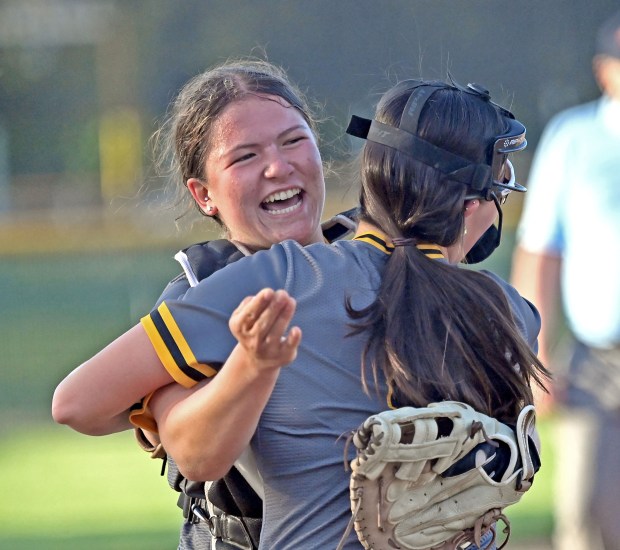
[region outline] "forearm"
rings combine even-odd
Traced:
[[[237,345],[221,370],[213,379],[190,390],[178,386],[158,392],[151,401],[151,408],[159,427],[159,433],[163,446],[174,459],[180,470],[188,479],[201,480],[219,479],[227,472],[249,443],[256,429],[259,419],[276,383],[279,369],[260,372],[248,368],[241,347]]]
[[[548,363],[549,351],[555,343],[558,327],[558,321],[560,314],[560,277],[562,261],[560,256],[542,253],[532,253],[518,247],[514,256],[511,281],[520,294],[533,303],[537,308],[541,316],[541,329],[538,340],[539,344],[539,354],[544,363]]]
[[[188,395],[184,390],[176,388],[167,399],[163,399],[165,392],[160,392],[161,401],[156,394],[152,400],[152,410],[160,425],[160,434],[163,445],[175,460],[180,470],[189,480],[215,480],[226,474],[235,461],[247,447],[256,429],[260,417],[271,395],[281,368],[295,359],[302,334],[299,327],[289,327],[297,303],[284,291],[265,288],[254,296],[247,296],[233,312],[229,320],[229,326],[238,343],[218,373],[212,380]]]
[[[56,422],[66,424],[77,431],[90,435],[104,435],[128,429],[132,427],[128,420],[128,409],[144,396],[158,388],[172,382],[172,378],[162,366],[144,330],[140,325],[137,325],[69,374],[57,387],[52,401],[52,414]]]

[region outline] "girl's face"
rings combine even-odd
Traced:
[[[320,224],[325,198],[325,187],[321,159],[314,135],[301,114],[281,98],[267,95],[249,95],[225,107],[213,125],[210,150],[207,156],[205,169],[206,181],[191,178],[187,184],[204,212],[209,215],[218,215],[228,231],[228,237],[245,245],[251,249],[263,249],[286,239],[293,239],[303,245],[322,240]]]

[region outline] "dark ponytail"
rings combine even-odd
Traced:
[[[388,260],[376,300],[365,309],[355,310],[347,303],[348,311],[353,320],[353,333],[367,332],[369,337],[363,355],[363,379],[365,383],[369,368],[376,380],[381,369],[394,390],[398,405],[424,406],[430,402],[448,399],[464,401],[480,411],[506,421],[514,420],[523,406],[532,403],[531,378],[541,383],[547,373],[516,328],[506,296],[500,286],[487,275],[428,258],[414,245],[428,243],[446,247],[456,244],[463,235],[466,186],[445,180],[441,173],[394,149],[372,142],[366,142],[362,158],[361,220],[371,223],[393,238],[403,238],[415,246],[397,246]],[[419,135],[428,141],[479,163],[483,158],[482,144],[504,131],[502,119],[492,104],[453,89],[445,89],[435,93],[422,112]],[[410,92],[401,89],[397,95],[387,94],[379,105],[375,120],[397,127]]]

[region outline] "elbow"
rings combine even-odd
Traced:
[[[174,459],[177,466],[181,474],[189,480],[194,481],[212,481],[220,479],[225,476],[233,465],[234,461],[229,462],[220,455],[212,455],[204,445],[199,446],[201,447],[194,450],[190,449],[175,449],[164,446]]]
[[[78,400],[73,398],[65,392],[61,384],[56,390],[53,395],[51,411],[52,417],[56,423],[68,426],[74,430],[87,435],[102,435],[96,424],[96,419],[89,418],[88,414],[89,408]]]
[[[187,460],[181,459],[180,461],[176,461],[180,473],[186,478],[191,481],[214,481],[222,478],[227,474],[230,469],[230,466],[224,467],[210,463],[202,459],[198,461],[194,460]]]
[[[58,386],[55,391],[52,400],[52,407],[51,411],[53,419],[56,423],[66,425],[73,427],[76,419],[76,409],[71,399],[67,399],[62,389],[62,386]]]

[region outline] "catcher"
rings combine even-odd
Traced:
[[[368,417],[387,408],[453,401],[454,410],[435,415],[436,434],[426,435],[428,463],[401,469],[378,500],[382,509],[391,505],[400,481],[425,482],[438,475],[469,480],[457,487],[457,495],[479,486],[465,502],[485,509],[482,520],[463,523],[460,541],[446,524],[446,539],[433,528],[427,549],[448,541],[456,547],[476,539],[483,545],[500,510],[532,481],[533,455],[527,438],[532,398],[530,382],[543,383],[547,373],[533,353],[540,324],[536,310],[497,276],[457,267],[484,234],[474,260],[484,257],[498,244],[501,231],[501,204],[509,191],[523,191],[515,182],[508,154],[525,146],[524,128],[478,88],[462,88],[452,84],[405,81],[388,92],[380,101],[374,121],[358,120],[360,133],[368,139],[362,158],[361,220],[354,239],[330,245],[316,244],[304,248],[290,240],[231,264],[186,292],[182,299],[167,301],[77,370],[73,380],[86,379],[110,364],[124,364],[128,388],[136,377],[150,376],[155,384],[181,382],[157,393],[151,402],[163,444],[188,479],[219,479],[250,444],[264,485],[264,513],[260,547],[283,549],[336,548],[350,519],[349,474],[342,468],[343,435],[363,424]],[[419,423],[405,429],[404,445],[420,442]],[[340,547],[359,548],[368,540],[351,532]],[[387,548],[408,548],[409,540],[399,532],[389,539]],[[488,452],[478,445],[505,446],[509,452]],[[420,482],[416,499],[423,501],[425,486]],[[489,231],[499,211],[500,224]],[[468,479],[472,471],[484,481]],[[348,460],[357,459],[351,445]],[[485,491],[485,481],[497,494]],[[514,424],[516,431],[499,423]]]

